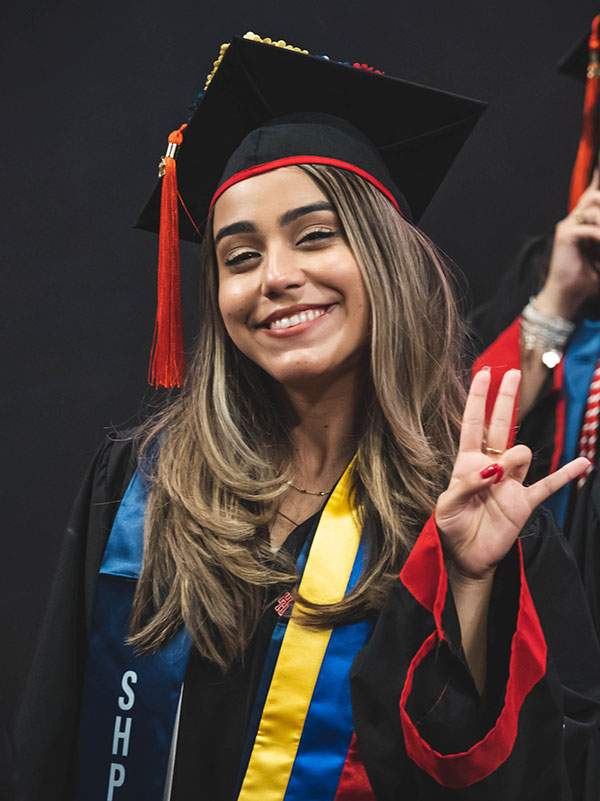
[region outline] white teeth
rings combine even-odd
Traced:
[[[300,323],[311,321],[324,314],[326,310],[322,308],[320,309],[311,309],[305,312],[301,312],[290,317],[284,317],[274,321],[269,324],[270,330],[283,329],[297,325]]]

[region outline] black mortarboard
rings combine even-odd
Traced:
[[[557,64],[558,71],[582,83],[586,82],[590,58],[590,27],[585,32],[567,51],[559,60]],[[592,21],[592,30],[594,25]]]
[[[331,163],[357,172],[380,188],[405,216],[419,219],[486,105],[482,102],[387,76],[364,65],[338,63],[326,57],[314,56],[288,45],[249,34],[224,46],[187,126],[172,134],[166,159],[167,174],[157,186],[137,223],[138,228],[161,233],[160,250],[173,249],[170,259],[178,259],[176,230],[182,239],[198,241],[215,192],[244,177],[288,163]],[[172,352],[173,324],[159,309],[153,359],[169,365],[173,359],[156,355],[162,343]],[[182,371],[151,367],[151,383],[177,385],[178,379],[162,379],[167,374],[179,376]],[[177,290],[172,278],[161,274],[161,259],[159,255],[159,308],[162,294],[172,298]],[[185,213],[178,215],[177,196]],[[173,175],[177,154],[176,183]]]
[[[362,158],[372,156],[371,142],[376,147],[389,172],[387,181],[400,189],[416,219],[421,215],[485,107],[483,102],[401,80],[366,69],[236,36],[227,49],[209,86],[188,124],[178,156],[177,173],[180,194],[198,228],[204,223],[213,194],[221,182],[227,162],[247,134],[277,118],[301,112],[317,112],[341,118],[361,130]],[[160,189],[159,184],[136,225],[144,230],[159,231]],[[298,148],[299,142],[281,135],[276,143],[280,157],[293,154],[288,148]],[[180,227],[181,238],[192,240],[197,237],[189,220],[181,214]],[[330,151],[341,144],[335,134],[321,139],[321,149]],[[252,157],[247,149],[243,157],[251,161]],[[322,155],[316,152],[301,155]]]
[[[584,36],[573,45],[560,59],[557,64],[558,71],[583,83],[586,81],[586,76],[588,64],[588,48],[589,32],[586,32]]]

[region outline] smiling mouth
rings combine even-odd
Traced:
[[[332,306],[325,306],[325,307],[310,309],[296,313],[287,317],[283,317],[266,324],[264,327],[270,330],[278,330],[290,328],[304,323],[312,321],[317,318],[324,315]]]

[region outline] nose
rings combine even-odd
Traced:
[[[262,266],[261,289],[264,296],[272,298],[277,297],[289,290],[301,287],[306,281],[305,275],[292,254],[279,248],[271,248],[265,255]]]

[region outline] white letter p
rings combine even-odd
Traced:
[[[108,787],[107,801],[113,801],[113,794],[114,788],[123,786],[125,779],[125,769],[123,765],[116,763],[111,763]]]

